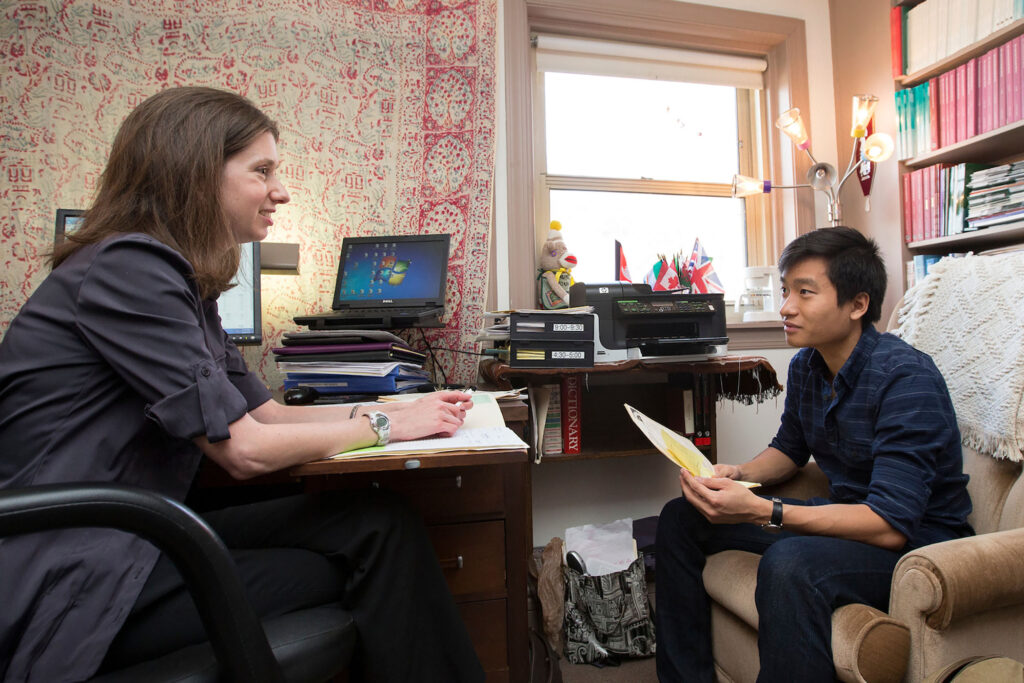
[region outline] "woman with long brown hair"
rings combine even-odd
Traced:
[[[470,396],[458,391],[440,392],[378,410],[282,405],[250,370],[221,327],[216,302],[239,267],[239,244],[265,239],[276,209],[290,198],[278,176],[277,127],[241,95],[209,88],[185,87],[165,90],[145,100],[127,118],[117,134],[94,201],[81,226],[53,254],[53,270],[21,309],[0,345],[0,488],[80,481],[132,483],[183,500],[205,455],[239,480],[375,443],[454,433],[463,422]],[[483,680],[482,672],[419,520],[388,496],[338,493],[289,497],[211,512],[204,516],[231,549],[255,610],[265,617],[328,602],[342,602],[355,614],[365,676],[372,680]],[[0,570],[6,603],[0,613],[0,678],[6,680],[81,681],[102,668],[121,667],[206,639],[196,610],[171,562],[141,539],[110,530],[82,529],[10,537],[0,541]],[[402,643],[403,657],[393,656],[394,642]]]

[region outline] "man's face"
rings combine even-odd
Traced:
[[[837,302],[837,292],[827,274],[827,261],[819,257],[811,257],[798,262],[782,275],[782,293],[783,301],[780,311],[788,344],[795,347],[813,347],[825,354],[831,350],[839,350],[849,345],[850,339],[855,344],[861,330],[861,321],[864,294],[840,306]]]

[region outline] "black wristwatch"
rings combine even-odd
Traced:
[[[773,505],[771,515],[769,520],[766,524],[762,524],[762,528],[773,530],[783,529],[783,504],[781,499],[777,497],[772,497],[771,500]]]

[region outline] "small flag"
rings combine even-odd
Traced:
[[[694,291],[700,293],[724,293],[724,287],[714,270],[711,259],[706,254],[698,238],[695,242],[694,247],[687,265],[690,280]]]
[[[666,261],[664,272],[659,278],[657,290],[671,291],[680,289],[680,281],[678,273],[674,265],[670,261]]]
[[[659,261],[652,266],[651,270],[644,276],[644,283],[650,286],[652,290],[654,289],[657,284],[658,278],[658,273],[663,266],[663,262]]]
[[[617,239],[615,242],[615,280],[618,281],[632,282],[622,247],[621,243]]]

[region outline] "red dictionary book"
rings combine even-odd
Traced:
[[[891,57],[892,67],[892,74],[893,78],[897,78],[904,74],[903,41],[903,7],[891,7],[890,14]]]
[[[930,130],[929,151],[935,150],[940,147],[940,125],[941,121],[940,106],[940,100],[943,94],[943,90],[940,86],[938,76],[929,80],[929,106]]]
[[[561,382],[562,439],[563,443],[562,452],[566,454],[579,454],[581,450],[581,409],[582,405],[580,379],[580,375],[567,375]]]
[[[977,114],[978,106],[978,63],[976,58],[970,60],[965,64],[966,68],[965,127],[966,134],[968,138],[972,137],[978,134]]]
[[[903,194],[902,210],[903,214],[903,223],[905,242],[909,244],[913,239],[912,212],[912,204],[913,200],[911,187],[912,173],[904,173],[901,178]]]

